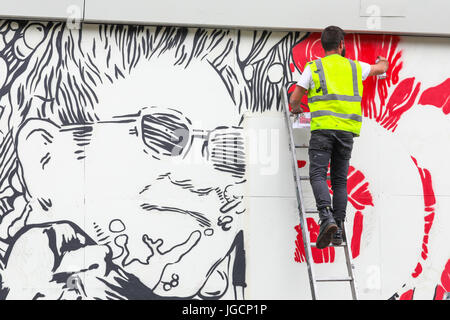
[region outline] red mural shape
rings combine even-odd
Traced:
[[[369,183],[365,181],[365,177],[363,173],[354,167],[350,165],[348,172],[348,178],[347,182],[348,198],[349,202],[358,210],[364,210],[366,206],[373,206],[373,197],[368,189]],[[331,184],[330,180],[327,180],[330,192],[332,195]]]
[[[324,57],[324,51],[321,45],[320,39],[321,33],[311,33],[308,38],[303,40],[296,45],[292,50],[292,55],[294,63],[297,69],[303,72],[305,64],[310,61],[320,58]]]
[[[437,300],[443,300],[444,298],[445,293],[450,292],[450,260],[448,260],[441,276],[441,283],[437,286],[435,295],[434,299]]]
[[[402,53],[398,49],[398,44],[401,37],[389,35],[372,35],[348,34],[345,38],[347,57],[351,59],[373,64],[375,63],[378,56],[383,56],[388,60],[390,66],[386,74],[388,76],[384,79],[380,79],[376,77],[369,77],[364,81],[364,85],[362,105],[362,112],[365,117],[376,120],[379,124],[384,121],[391,115],[384,110],[389,93],[389,88],[395,85],[399,82],[399,73],[403,66],[401,59]]]
[[[363,228],[363,219],[364,217],[361,211],[357,211],[355,214],[353,224],[353,233],[351,243],[351,247],[352,257],[354,258],[360,255],[360,247]]]
[[[335,251],[333,247],[329,247],[322,249],[312,247],[311,249],[313,261],[316,263],[330,263],[334,262],[335,256]],[[299,225],[294,228],[297,232],[297,238],[295,242],[296,246],[295,255],[295,261],[300,263],[305,261],[305,252],[302,234],[301,229]],[[317,239],[319,232],[320,227],[313,218],[306,218],[308,231],[310,235],[310,241],[314,243]]]
[[[400,296],[399,300],[412,300],[414,295],[414,291],[415,290],[411,289],[407,291]]]
[[[298,168],[302,168],[306,166],[306,161],[301,160],[297,160],[297,164]]]
[[[443,113],[446,115],[450,113],[450,78],[449,78],[438,86],[432,87],[424,91],[421,96],[419,100],[418,104],[423,105],[431,105],[442,109]]]
[[[429,233],[433,224],[435,213],[434,205],[436,204],[436,200],[432,184],[431,174],[430,174],[429,170],[419,167],[417,160],[413,157],[411,157],[415,165],[419,172],[420,177],[422,184],[425,210],[424,221],[424,234],[422,242],[422,247],[421,258],[417,264],[415,269],[411,277],[416,278],[421,274],[423,270],[421,263],[427,259],[428,255],[428,243]]]
[[[403,114],[407,111],[412,108],[420,89],[421,84],[417,83],[414,87],[415,78],[409,78],[400,82],[398,86],[394,90],[385,108],[384,106],[380,107],[380,111],[379,116],[376,120],[378,121],[380,125],[389,130],[395,131],[398,122]]]
[[[435,210],[434,206],[436,203],[436,199],[432,183],[431,173],[428,169],[420,167],[416,159],[411,156],[411,158],[418,170],[422,185],[424,202],[424,233],[421,247],[422,249],[419,261],[411,275],[413,278],[417,278],[422,274],[423,270],[422,264],[428,257],[428,244],[429,234],[432,227],[435,215]],[[441,284],[436,286],[435,299],[442,299],[446,289],[450,288],[450,284],[448,279],[450,272],[450,267],[448,262],[447,264],[441,278]],[[399,291],[407,290],[400,295],[399,300],[412,300],[414,297],[414,288],[410,289],[406,287]]]

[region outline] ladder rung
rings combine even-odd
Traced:
[[[303,181],[310,180],[310,177],[308,176],[301,176],[299,177],[300,179],[301,180]],[[330,176],[327,176],[326,180],[330,180]]]
[[[317,210],[305,210],[304,212],[307,214],[317,214],[320,212]]]
[[[309,145],[295,145],[295,148],[309,148]]]
[[[339,278],[335,278],[329,277],[331,278],[319,278],[315,280],[318,282],[332,282],[349,281],[353,281],[353,278],[349,277]]]
[[[330,244],[329,247],[345,247],[346,245],[346,243],[344,242],[340,245],[336,245]],[[311,243],[309,244],[313,247],[316,247],[316,243]]]

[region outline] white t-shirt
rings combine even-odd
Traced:
[[[310,65],[306,66],[302,74],[297,77],[298,78],[293,80],[297,82],[297,85],[302,87],[308,90],[316,87],[312,79],[312,77],[311,70],[309,66]],[[362,71],[362,81],[366,80],[369,74],[371,69],[371,65],[367,63],[359,61]]]

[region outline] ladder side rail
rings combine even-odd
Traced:
[[[357,287],[353,270],[354,266],[351,254],[349,242],[348,241],[346,229],[345,222],[343,222],[343,232],[345,236],[345,243],[344,250],[346,258],[346,263],[348,272],[348,276],[351,278],[350,283],[351,292],[353,301],[354,300],[358,300],[357,291]]]
[[[283,87],[281,91],[281,98],[282,106],[284,110],[284,115],[289,136],[289,146],[291,153],[291,159],[294,179],[296,187],[296,194],[298,205],[298,210],[300,218],[300,224],[302,232],[303,240],[305,251],[305,257],[307,265],[311,291],[312,299],[315,300],[317,299],[317,289],[315,280],[315,276],[312,265],[314,262],[312,258],[312,254],[308,231],[307,230],[307,224],[306,219],[304,214],[303,199],[301,190],[301,186],[300,177],[298,171],[296,154],[296,150],[294,142],[293,135],[292,124],[289,118],[290,118],[289,110],[288,105],[287,90]]]

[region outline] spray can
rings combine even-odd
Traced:
[[[311,119],[310,112],[302,112],[302,113],[295,115],[292,128],[293,126],[294,130],[296,128],[309,128],[310,126]]]
[[[377,76],[379,80],[380,79],[386,79],[387,75],[386,76],[386,72],[382,74]],[[379,59],[377,59],[376,62],[377,64],[379,61]]]

